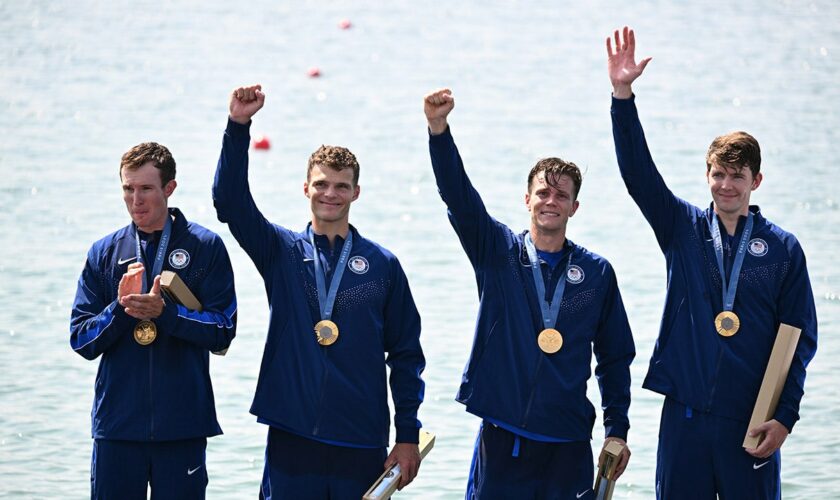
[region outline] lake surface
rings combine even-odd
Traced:
[[[451,86],[458,101],[450,121],[469,173],[494,217],[519,230],[529,222],[523,202],[527,172],[539,157],[560,156],[586,168],[580,209],[570,224],[569,238],[608,258],[615,267],[636,340],[629,444],[634,454],[614,498],[654,498],[655,455],[661,397],[640,388],[658,329],[664,297],[665,265],[652,234],[619,178],[612,142],[604,37],[626,23],[637,29],[638,55],[655,57],[634,89],[652,153],[673,192],[703,207],[711,200],[705,182],[704,153],[712,137],[737,128],[752,132],[763,145],[765,181],[752,197],[768,218],[798,236],[806,252],[820,320],[820,346],[809,370],[799,423],[783,447],[783,496],[794,500],[840,496],[834,460],[840,441],[837,434],[840,301],[838,159],[840,155],[840,3],[832,1],[592,2],[301,2],[19,1],[0,4],[0,319],[0,496],[10,498],[84,498],[89,496],[90,412],[96,367],[69,349],[68,319],[78,276],[91,242],[128,223],[118,180],[119,156],[135,143],[152,140],[168,145],[178,162],[178,189],[170,201],[190,219],[221,233],[232,256],[239,302],[239,332],[226,357],[211,361],[219,418],[226,434],[208,441],[209,498],[255,498],[262,471],[266,429],[248,413],[264,342],[268,311],[262,282],[248,258],[216,218],[209,193],[232,87],[261,81],[268,97],[251,130],[273,140],[269,152],[252,152],[251,180],[256,200],[271,221],[300,230],[309,217],[302,187],[308,155],[322,143],[347,145],[360,159],[362,195],[353,207],[351,220],[362,233],[398,254],[423,317],[427,394],[419,417],[437,436],[437,445],[402,498],[462,498],[478,421],[453,400],[469,350],[477,307],[474,278],[436,192],[428,155],[421,96],[435,87]],[[603,433],[599,414],[592,447],[600,449]],[[598,407],[597,383],[590,381],[590,397]],[[321,68],[320,79],[306,76],[312,66]],[[348,31],[337,26],[344,17],[354,24]]]

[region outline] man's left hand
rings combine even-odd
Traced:
[[[628,464],[631,454],[629,447],[627,445],[625,440],[617,437],[609,437],[605,439],[603,449],[611,440],[620,443],[624,447],[618,459],[618,463],[615,470],[615,473],[612,479],[617,480],[622,475]],[[598,466],[600,467],[600,455],[599,458],[599,462]]]
[[[772,419],[750,430],[749,435],[753,437],[764,434],[764,437],[757,448],[746,448],[745,451],[751,455],[758,458],[767,458],[780,448],[788,436],[789,432],[785,426],[776,420]]]
[[[127,314],[138,319],[145,320],[159,317],[162,313],[165,305],[160,292],[160,284],[161,276],[156,276],[152,288],[148,294],[130,294],[120,298],[120,304],[124,307]]]
[[[401,473],[397,489],[400,490],[412,482],[417,475],[420,465],[421,459],[418,444],[412,443],[396,443],[384,464],[386,470],[394,464],[399,464]]]

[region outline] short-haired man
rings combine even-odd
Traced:
[[[613,86],[612,115],[614,141],[620,170],[628,191],[653,229],[667,262],[668,286],[661,328],[643,387],[665,395],[660,427],[656,479],[658,499],[780,498],[780,447],[798,419],[806,367],[816,351],[817,329],[815,306],[803,251],[795,237],[764,218],[757,206],[750,206],[750,195],[761,183],[759,143],[746,132],[735,132],[714,139],[706,155],[706,177],[713,201],[705,211],[677,197],[667,188],[650,155],[636,109],[631,85],[641,74],[651,58],[635,61],[635,34],[625,26],[623,33],[614,32],[615,48],[607,37],[609,75]],[[748,431],[764,437],[758,448],[741,448],[780,322],[803,329],[774,418]]]
[[[209,353],[226,350],[235,336],[236,304],[232,268],[221,237],[186,219],[178,208],[168,208],[168,200],[176,188],[176,164],[167,147],[154,143],[141,143],[125,153],[120,164],[123,198],[133,223],[93,243],[79,281],[71,318],[71,347],[89,361],[100,356],[92,414],[93,454],[91,477],[92,498],[145,499],[149,483],[153,498],[204,498],[208,477],[205,462],[206,438],[222,432],[217,420],[209,369]],[[191,310],[161,294],[160,275],[164,269],[176,273],[202,304],[202,311]]]
[[[596,414],[585,394],[593,350],[597,360],[596,374],[601,391],[606,439],[626,444],[630,398],[630,365],[636,351],[613,269],[605,259],[566,239],[567,223],[579,208],[580,170],[573,164],[554,157],[539,161],[528,176],[525,204],[531,216],[529,229],[518,234],[490,216],[468,177],[446,121],[455,102],[448,88],[425,95],[424,109],[428,123],[430,156],[439,191],[449,210],[449,218],[476,273],[480,304],[472,352],[456,399],[471,413],[483,419],[474,452],[466,498],[593,498],[593,459],[589,442]],[[617,466],[621,475],[631,455],[626,447]]]
[[[420,321],[403,269],[393,254],[360,234],[349,222],[350,204],[359,197],[359,166],[354,155],[344,147],[322,146],[311,156],[302,190],[310,202],[311,223],[299,233],[268,222],[255,205],[248,183],[249,128],[252,116],[263,106],[265,97],[259,84],[234,90],[230,98],[230,113],[213,189],[218,219],[226,223],[263,277],[270,308],[268,335],[251,412],[269,429],[260,498],[322,498],[358,500],[388,465],[398,463],[402,471],[400,489],[413,480],[420,465],[418,408],[423,399],[424,385],[420,375],[426,363],[419,343]],[[386,458],[389,435],[386,364],[391,368],[390,383],[395,409],[396,444]]]

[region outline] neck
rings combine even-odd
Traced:
[[[715,207],[715,212],[718,218],[723,225],[726,231],[730,236],[735,234],[737,229],[738,223],[741,216],[748,216],[749,210],[748,208],[743,211],[743,213],[725,213],[718,210],[716,205]]]
[[[331,247],[334,245],[336,236],[340,236],[344,239],[346,239],[349,229],[349,221],[345,219],[340,221],[324,221],[313,218],[312,223],[312,229],[315,234],[322,235],[327,237]]]
[[[166,221],[165,217],[157,221],[146,226],[137,226],[138,230],[148,234],[154,233],[156,231],[162,231],[165,227]],[[167,213],[167,217],[169,216]]]
[[[541,251],[554,253],[562,250],[565,244],[566,239],[565,234],[565,229],[552,232],[546,232],[539,229],[532,224],[530,230],[531,237],[536,248]]]

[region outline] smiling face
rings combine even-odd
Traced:
[[[759,187],[762,180],[762,173],[757,173],[754,177],[750,168],[713,162],[708,169],[706,176],[714,203],[715,210],[720,216],[736,217],[748,214],[751,192]]]
[[[337,170],[319,165],[313,165],[309,173],[309,177],[304,186],[304,193],[310,200],[313,222],[317,226],[335,224],[348,224],[350,204],[358,198],[361,188],[353,182],[354,173],[352,169]]]
[[[542,171],[535,175],[532,180],[529,191],[525,196],[525,203],[531,215],[531,228],[533,232],[540,232],[545,234],[560,233],[564,235],[569,218],[573,216],[580,205],[575,196],[575,183],[569,175],[560,175],[552,179],[550,183],[546,183],[546,173]]]
[[[153,162],[148,162],[137,168],[122,168],[121,173],[123,196],[126,207],[135,225],[144,232],[151,232],[163,229],[168,213],[168,199],[176,188],[176,183],[174,179],[163,185],[160,171]]]

